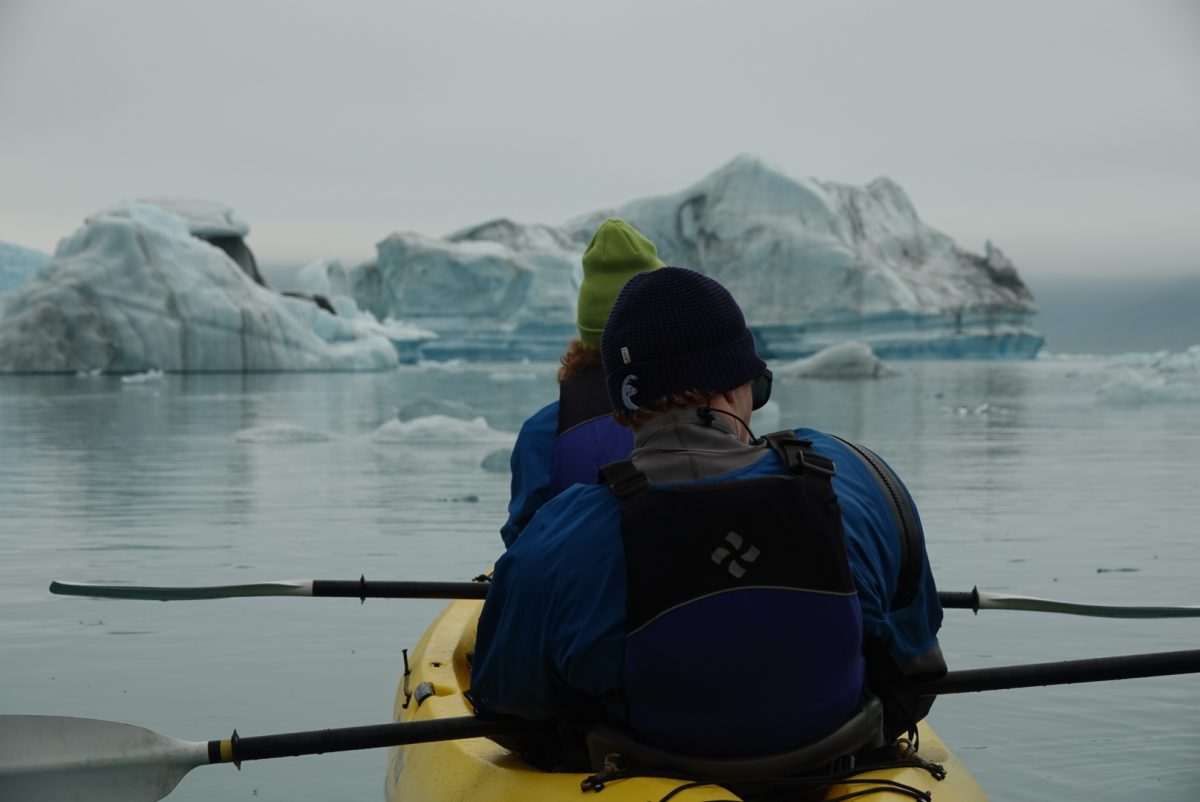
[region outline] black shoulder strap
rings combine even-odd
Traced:
[[[922,539],[917,523],[917,518],[910,499],[899,479],[883,460],[867,448],[835,435],[830,435],[850,449],[867,467],[879,486],[892,514],[900,539],[901,564],[896,593],[891,601],[890,610],[895,611],[907,607],[914,599],[919,588],[922,569]]]
[[[623,460],[605,465],[599,469],[597,483],[606,484],[618,498],[624,500],[648,486],[649,482],[645,474],[636,468],[631,460]]]
[[[763,437],[767,444],[778,456],[788,470],[796,474],[813,473],[831,478],[835,473],[835,465],[833,461],[814,452],[811,441],[798,439],[792,431],[785,430],[769,434]]]
[[[556,437],[581,424],[594,419],[611,415],[612,409],[605,386],[603,373],[600,362],[587,367],[582,372],[559,383],[559,407]]]

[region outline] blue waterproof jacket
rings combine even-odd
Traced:
[[[617,425],[613,419],[600,364],[595,364],[581,374],[560,383],[560,399],[542,408],[522,425],[510,459],[511,491],[508,519],[500,530],[506,547],[511,546],[532,517],[542,505],[575,483],[595,483],[599,468],[608,463],[625,458],[633,446],[633,437],[629,430]]]
[[[472,697],[479,711],[546,719],[567,713],[582,700],[598,701],[617,718],[626,718],[623,702],[623,667],[626,630],[626,572],[620,522],[621,502],[606,485],[575,485],[544,506],[496,564],[493,581],[480,621],[472,674]],[[927,555],[921,547],[919,581],[912,601],[901,609],[889,610],[899,583],[903,549],[891,511],[876,478],[842,441],[811,429],[796,429],[796,437],[812,441],[814,451],[833,460],[837,468],[833,483],[842,515],[850,567],[862,612],[864,634],[879,639],[902,666],[936,648],[942,613]],[[700,482],[722,482],[787,473],[776,454],[764,450],[762,457],[744,467]],[[790,679],[787,665],[776,665],[763,661],[763,688]],[[678,660],[736,659],[734,655],[680,655]]]

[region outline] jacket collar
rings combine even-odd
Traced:
[[[735,436],[734,422],[727,416],[715,412],[708,422],[700,416],[696,407],[671,410],[645,424],[634,436],[634,449],[630,456],[636,467],[644,473],[650,481],[660,483],[698,480],[730,472],[755,462],[767,453],[764,443],[745,444]]]

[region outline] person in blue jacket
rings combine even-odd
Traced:
[[[622,219],[608,218],[598,227],[582,257],[583,278],[577,301],[578,338],[568,344],[558,373],[559,399],[542,408],[522,425],[510,461],[512,480],[508,519],[500,530],[506,547],[511,545],[540,506],[574,483],[595,483],[599,466],[626,457],[633,446],[632,434],[612,421],[612,409],[604,385],[599,346],[602,329],[615,299],[627,280],[635,274],[663,266],[653,243]]]
[[[937,636],[942,614],[915,507],[900,480],[872,451],[805,427],[757,439],[750,432],[751,413],[769,397],[770,377],[735,301],[718,282],[684,268],[667,267],[631,278],[618,297],[604,330],[601,349],[606,385],[618,421],[633,428],[635,447],[628,460],[605,468],[606,483],[571,487],[544,505],[499,560],[479,622],[470,696],[478,714],[544,719],[583,715],[621,723],[648,744],[689,754],[729,757],[783,751],[817,741],[855,713],[864,698],[866,677],[881,660],[907,675],[944,673]],[[928,708],[901,711],[912,725]]]

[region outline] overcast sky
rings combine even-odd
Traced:
[[[577,214],[684,188],[744,152],[792,176],[861,184],[885,174],[906,189],[923,219],[977,252],[989,237],[1010,255],[1025,279],[1200,272],[1200,0],[1007,0],[1003,2],[718,2],[659,0],[466,2],[63,0],[0,0],[0,240],[49,251],[90,213],[124,198],[174,194],[227,202],[251,223],[250,245],[265,264],[335,257],[350,262],[373,255],[375,242],[397,229],[438,235],[497,216],[556,224]]]

